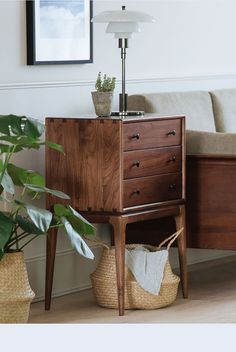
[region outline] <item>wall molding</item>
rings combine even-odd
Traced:
[[[72,248],[67,248],[69,249],[59,250],[56,253],[56,255],[57,257],[71,255],[80,255]],[[46,260],[46,256],[47,255],[43,254],[42,255],[26,257],[25,259],[26,263],[31,263],[35,262],[44,261]],[[92,243],[93,244],[89,244],[89,247],[93,249],[101,248],[101,245]],[[105,244],[109,245],[109,243],[104,241]]]
[[[224,250],[226,251],[221,251],[221,254],[216,253],[215,255],[213,252],[215,250],[210,250],[211,252],[210,258],[206,251],[208,251],[209,250],[204,250],[198,249],[198,251],[202,251],[202,253],[201,258],[195,259],[189,258],[188,261],[188,265],[191,265],[207,261],[218,259],[225,257],[232,256],[234,253],[236,256],[236,251],[232,251]],[[79,255],[75,250],[71,248],[71,249],[60,250],[56,252],[56,256],[59,257],[64,256]],[[42,255],[41,255],[25,258],[25,262],[30,264],[31,263],[45,261],[46,259],[46,255],[44,254]],[[93,249],[102,249],[102,246],[98,244],[90,244],[89,247]],[[176,269],[180,265],[176,264],[173,268]],[[171,250],[177,253],[177,249],[175,248]],[[103,242],[106,244],[109,246],[109,242]],[[220,250],[216,250],[217,253]]]
[[[236,79],[236,73],[221,73],[219,74],[204,74],[182,75],[168,75],[153,77],[135,78],[127,79],[126,82],[128,84],[138,84],[168,82],[184,81],[203,80]],[[1,83],[0,86],[0,90],[11,90],[30,89],[53,88],[73,87],[84,86],[94,86],[94,80],[80,80],[74,81],[68,80],[70,81],[56,81],[34,82],[23,82]],[[117,79],[117,84],[121,84],[121,80]]]
[[[78,286],[71,287],[66,290],[57,290],[57,291],[52,293],[52,298],[54,298],[62,296],[69,294],[70,294],[82,291],[89,289],[91,289],[91,284],[86,284],[88,285],[82,284],[80,285],[76,285]],[[33,302],[37,302],[45,300],[45,295],[39,295],[34,298]]]

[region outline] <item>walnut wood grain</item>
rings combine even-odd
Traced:
[[[76,161],[76,156],[79,155],[79,145],[77,142],[79,139],[79,131],[73,120],[57,119],[46,119],[46,139],[59,144],[63,146],[66,155],[47,147],[45,151],[46,169],[46,185],[50,188],[56,189],[64,192],[71,196],[70,204],[74,207],[77,205],[78,201],[78,184],[77,186],[79,175]],[[52,204],[58,203],[58,198],[52,196],[47,194],[46,198],[47,202],[47,207],[50,208]],[[68,201],[64,201],[60,198],[60,203],[68,203]],[[73,142],[70,141],[77,141]]]
[[[236,157],[226,157],[222,156],[214,157],[204,156],[193,157],[187,156],[187,208],[188,230],[188,246],[196,248],[219,249],[223,249],[236,250],[236,184],[235,180],[236,170]]]
[[[182,192],[182,176],[179,172],[175,174],[166,174],[162,175],[139,178],[134,179],[124,180],[124,206],[127,207],[137,205],[164,201],[177,199],[181,198]]]
[[[124,142],[124,151],[135,150],[168,146],[179,145],[181,144],[181,138],[182,134],[181,127],[181,119],[174,119],[172,120],[153,121],[141,122],[137,122],[124,124],[124,132],[123,136]]]
[[[72,205],[82,211],[122,211],[122,176],[123,174],[121,148],[121,124],[119,121],[105,120],[96,120],[72,119],[68,120],[56,119],[46,119],[47,129],[47,138],[55,142],[63,145],[66,155],[66,157],[56,152],[47,149],[46,153],[47,185],[63,191],[70,195]],[[47,203],[52,204],[56,202],[56,198],[50,197]]]
[[[180,270],[182,289],[183,297],[188,299],[188,285],[187,264],[186,243],[186,223],[185,206],[180,206],[180,212],[176,217],[175,215],[176,230],[181,230],[179,229],[184,228],[183,232],[182,233],[178,238],[178,250],[179,256]]]
[[[165,148],[158,148],[124,152],[124,178],[127,179],[131,178],[149,176],[161,174],[166,173],[172,173],[181,172],[182,160],[181,147],[167,147]]]
[[[185,199],[186,199],[186,121],[185,119],[181,119],[181,123],[182,133],[181,131],[182,138],[181,142],[182,150],[182,198]]]
[[[123,206],[122,202],[123,186],[122,180],[123,174],[123,156],[121,152],[122,148],[122,127],[121,123],[116,123],[104,120],[104,126],[100,125],[100,128],[103,129],[103,149],[102,147],[103,154],[103,178],[102,182],[103,192],[103,197],[104,211],[121,211]]]
[[[125,304],[124,299],[125,297],[124,292],[125,266],[125,246],[126,230],[126,226],[129,220],[121,216],[112,216],[109,221],[113,228],[114,239],[115,247],[116,267],[117,281],[117,289],[118,303],[119,315],[122,316],[124,315],[124,308]]]
[[[56,250],[57,238],[57,228],[51,228],[47,236],[47,240],[46,265],[46,272],[45,293],[45,310],[50,310],[51,304],[51,297],[53,282],[54,269],[55,259]]]

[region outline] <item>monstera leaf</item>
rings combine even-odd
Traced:
[[[75,248],[78,253],[85,257],[90,259],[94,259],[94,256],[92,252],[88,246],[79,234],[80,233],[76,232],[71,224],[65,217],[61,217],[61,220],[64,225],[66,231],[68,236],[69,237],[73,248]]]

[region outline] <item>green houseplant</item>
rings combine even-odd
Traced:
[[[112,104],[113,98],[113,94],[115,87],[116,82],[116,78],[114,77],[110,77],[105,74],[104,74],[102,78],[101,72],[99,72],[95,83],[95,89],[97,90],[92,92],[92,97],[96,114],[98,115],[96,116],[104,116],[106,117],[111,115]]]
[[[0,200],[1,207],[0,210],[0,322],[24,322],[28,320],[29,306],[34,295],[26,279],[26,290],[21,284],[25,280],[26,272],[25,266],[22,262],[22,249],[37,237],[47,234],[50,228],[63,228],[70,239],[72,246],[76,249],[78,253],[88,258],[93,259],[93,254],[84,240],[84,236],[89,235],[93,235],[95,231],[94,227],[75,210],[69,205],[55,204],[52,212],[36,205],[36,200],[46,193],[50,193],[56,197],[69,200],[69,196],[62,192],[50,189],[46,187],[44,178],[39,172],[25,169],[15,164],[12,160],[17,160],[17,155],[22,151],[32,149],[38,150],[43,145],[47,146],[63,153],[63,149],[60,145],[41,139],[44,132],[44,125],[36,120],[24,116],[6,115],[0,115]],[[8,300],[12,293],[6,290],[10,287],[12,291],[15,284],[19,285],[17,290],[16,288],[15,296],[20,296],[19,291],[25,290],[29,295],[24,317],[17,318],[17,311],[22,313],[22,306],[18,303],[14,305],[12,299]],[[16,269],[22,268],[21,273],[14,271],[12,262],[15,262]],[[10,313],[6,312],[6,299],[9,301]],[[11,274],[15,283],[9,283],[10,279]],[[23,297],[20,297],[20,302],[27,300]],[[4,285],[4,277],[7,281]]]

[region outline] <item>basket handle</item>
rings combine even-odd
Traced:
[[[158,249],[161,249],[162,246],[169,241],[170,241],[167,247],[167,250],[169,250],[171,245],[172,245],[172,244],[178,237],[182,232],[183,232],[184,228],[183,226],[182,228],[164,240],[159,244]]]
[[[158,250],[161,249],[162,246],[169,241],[170,241],[167,247],[167,250],[169,250],[172,244],[178,237],[182,232],[183,232],[184,228],[183,226],[182,228],[167,238],[161,242],[157,248]],[[97,239],[93,239],[85,237],[87,238],[85,239],[91,242],[95,243],[104,247],[109,250],[111,248],[106,244],[104,243],[98,235],[96,235]]]

